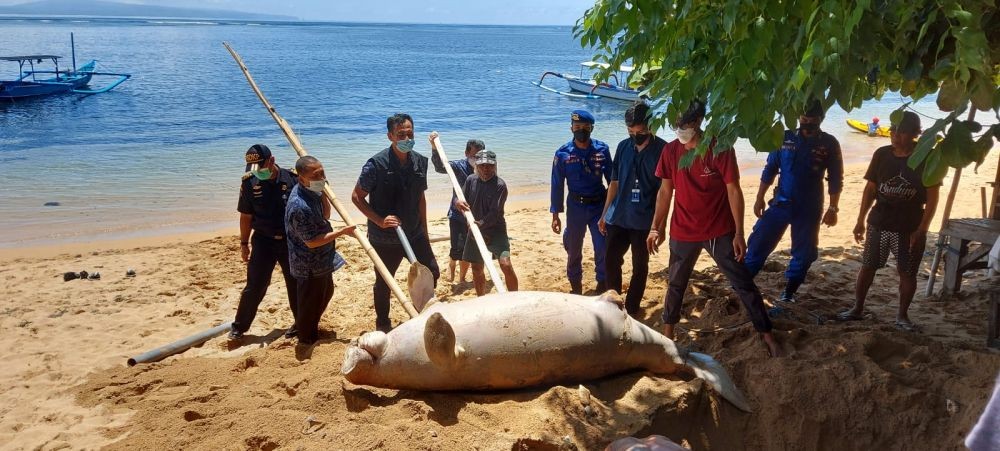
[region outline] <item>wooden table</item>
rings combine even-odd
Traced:
[[[990,284],[990,295],[989,315],[987,337],[987,347],[1000,348],[1000,281],[993,280]]]
[[[944,252],[945,262],[945,271],[942,292],[946,294],[956,293],[960,290],[963,271],[974,269],[985,269],[987,265],[986,257],[1000,234],[1000,220],[984,218],[962,218],[949,220],[941,233],[949,238],[947,247]],[[977,244],[970,249],[972,243]]]

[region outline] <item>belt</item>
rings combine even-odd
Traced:
[[[261,233],[257,233],[255,230],[254,236],[264,238],[276,240],[284,240],[286,236],[282,235],[269,235]]]
[[[599,204],[603,204],[605,201],[605,196],[583,196],[572,192],[568,194],[570,199],[582,204],[588,205]]]

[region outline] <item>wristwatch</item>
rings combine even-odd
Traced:
[[[835,213],[837,213],[839,212],[839,208],[834,206],[830,206],[829,205],[828,210],[833,212]]]

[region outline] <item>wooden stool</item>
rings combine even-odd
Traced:
[[[993,283],[990,292],[989,318],[987,336],[987,347],[1000,348],[1000,283]]]

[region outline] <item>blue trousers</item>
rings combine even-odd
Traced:
[[[563,235],[563,243],[568,255],[567,266],[567,276],[570,282],[582,282],[582,251],[584,237],[589,226],[595,254],[594,259],[596,278],[598,282],[606,281],[605,264],[605,253],[606,249],[605,238],[598,229],[598,222],[603,211],[603,203],[589,204],[584,204],[571,200],[567,200],[566,213],[566,223]]]
[[[754,276],[761,270],[767,258],[774,250],[789,226],[791,227],[791,259],[785,273],[786,279],[792,283],[803,283],[811,264],[818,258],[818,235],[822,212],[812,208],[803,208],[785,203],[780,203],[768,207],[757,221],[749,238],[745,264]]]

